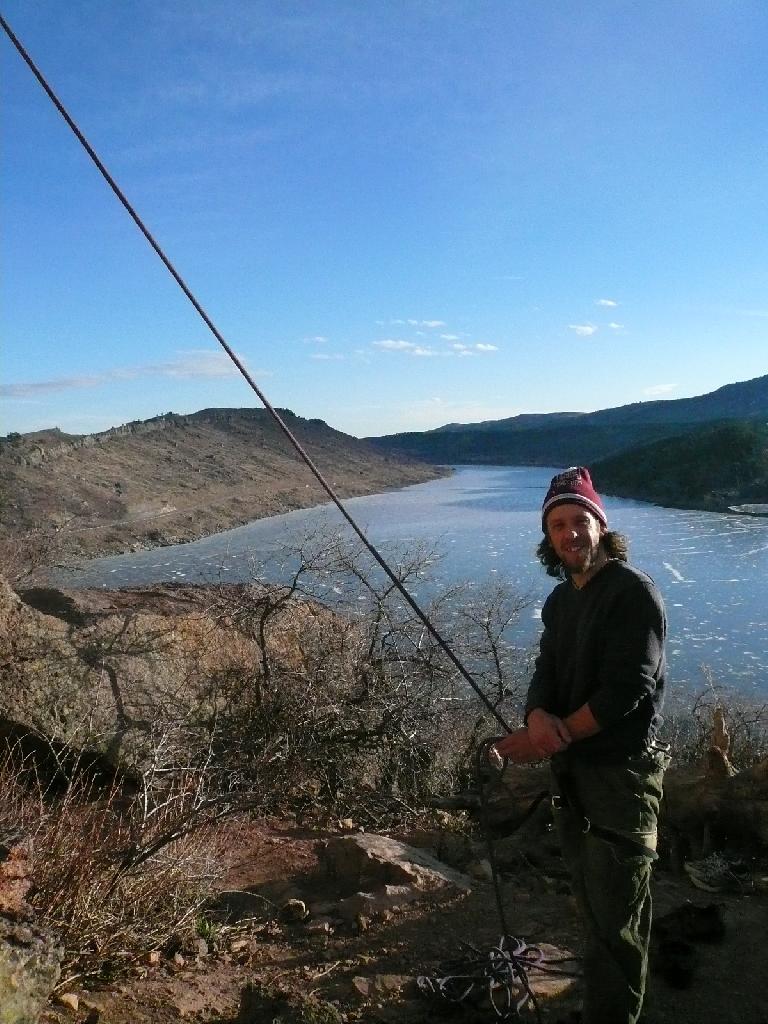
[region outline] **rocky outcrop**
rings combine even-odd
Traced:
[[[62,951],[53,935],[37,927],[32,920],[32,912],[26,898],[31,886],[28,845],[18,839],[0,842],[0,1024],[36,1024],[41,1012],[60,976]]]
[[[469,877],[451,868],[423,850],[384,836],[371,834],[338,837],[328,841],[321,854],[329,874],[349,889],[376,888],[387,885],[412,887],[421,892],[450,888],[466,892],[471,891],[474,882]]]
[[[0,736],[11,748],[60,765],[73,756],[83,763],[127,772],[140,771],[161,737],[171,763],[175,752],[186,758],[195,728],[205,728],[192,713],[204,705],[207,693],[218,674],[254,666],[257,658],[255,643],[218,619],[206,605],[207,599],[190,587],[185,595],[157,594],[157,601],[134,594],[122,602],[107,595],[58,591],[34,592],[33,599],[39,608],[31,607],[0,579],[0,729]]]

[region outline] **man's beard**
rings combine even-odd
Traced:
[[[589,545],[563,553],[565,557],[560,557],[563,564],[569,573],[573,575],[581,575],[596,567],[600,559],[600,545],[593,546]]]

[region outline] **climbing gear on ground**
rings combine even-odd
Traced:
[[[753,881],[747,865],[740,861],[730,861],[721,854],[716,852],[705,858],[696,861],[683,863],[683,868],[693,885],[700,890],[712,893],[727,892],[745,892],[753,888]]]
[[[490,1008],[501,1022],[518,1018],[532,998],[527,975],[532,968],[548,974],[572,974],[560,966],[572,958],[547,958],[540,948],[505,935],[486,954],[468,943],[461,943],[467,950],[466,956],[442,963],[437,976],[421,976],[417,978],[418,989],[425,995],[453,1003],[481,1009]]]

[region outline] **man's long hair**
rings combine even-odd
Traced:
[[[556,554],[549,538],[545,535],[536,550],[537,557],[549,575],[561,579],[567,579],[569,575],[567,570]],[[615,531],[606,531],[601,538],[601,542],[609,558],[627,562],[628,554],[628,540],[624,535]]]

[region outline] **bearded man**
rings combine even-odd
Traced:
[[[666,616],[661,596],[650,577],[628,564],[626,538],[609,530],[605,509],[586,468],[574,467],[554,477],[541,508],[544,537],[536,552],[549,574],[562,579],[543,605],[540,650],[526,702],[526,732],[511,735],[495,744],[498,753],[517,761],[551,757],[554,814],[585,931],[584,970],[585,994],[582,1016],[583,1024],[635,1024],[641,1013],[645,989],[651,919],[650,874],[656,856],[657,822],[664,770],[670,761],[666,748],[657,739],[665,677]]]

